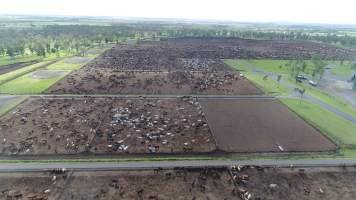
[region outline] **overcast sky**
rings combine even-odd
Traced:
[[[273,21],[319,23],[339,23],[356,24],[356,0],[0,0],[0,14],[20,14],[43,15],[67,15],[90,16],[107,16],[130,17],[167,18],[206,19],[241,21],[270,22]]]

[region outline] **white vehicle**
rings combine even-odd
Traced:
[[[309,84],[312,86],[317,86],[317,82],[310,80],[309,79]]]

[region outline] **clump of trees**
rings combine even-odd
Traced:
[[[294,78],[302,74],[306,74],[308,65],[307,61],[306,61],[302,59],[297,59],[295,60],[290,60],[289,62],[285,64],[289,71],[290,76]],[[318,77],[319,77],[319,81],[321,80],[325,72],[326,63],[324,61],[319,55],[314,55],[311,59],[312,66],[311,64],[309,71],[309,73],[311,69],[311,75],[314,79]]]
[[[313,64],[313,70],[312,75],[314,79],[318,74],[319,78],[319,82],[321,80],[324,74],[325,70],[326,64],[319,55],[314,55],[311,60]]]
[[[290,60],[286,65],[288,68],[289,72],[291,76],[291,77],[295,77],[299,76],[303,71],[304,74],[307,66],[307,64],[304,60],[300,59],[295,59],[297,60]]]

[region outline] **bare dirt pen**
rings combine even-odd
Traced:
[[[14,112],[8,113],[5,117],[1,119],[1,148],[3,154],[43,154],[66,153],[76,153],[85,151],[87,145],[90,141],[90,135],[94,133],[96,126],[98,126],[101,119],[110,106],[105,99],[91,99],[83,100],[61,99],[56,100],[44,99],[29,99],[18,107]]]
[[[1,121],[0,138],[1,142],[0,147],[3,155],[23,154],[37,155],[42,154],[76,154],[85,152],[90,153],[174,153],[201,152],[210,152],[215,150],[215,143],[200,106],[196,99],[192,98],[153,99],[115,98],[39,99],[32,98],[21,105],[13,112],[6,115]]]
[[[137,171],[119,171],[97,172],[79,172],[59,174],[40,173],[4,174],[0,174],[0,188],[2,188],[2,193],[0,193],[0,199],[5,199],[16,195],[26,199],[30,197],[35,197],[38,199],[63,199],[67,200],[71,199],[76,200],[83,199],[87,200],[102,199],[152,199],[150,200],[169,199],[236,199],[238,197],[232,193],[234,186],[229,173],[224,169],[196,169],[186,170],[180,169],[178,170],[163,170],[155,171],[151,170]]]
[[[81,69],[67,76],[56,84],[48,89],[45,93],[62,94],[204,94],[237,95],[257,95],[262,94],[261,90],[252,84],[245,78],[234,72],[215,72],[211,73],[195,72],[182,71],[160,72],[121,72],[110,69]]]
[[[354,168],[308,168],[304,169],[270,168],[250,168],[248,167],[232,173],[237,177],[236,183],[239,191],[245,191],[251,194],[251,199],[258,200],[286,200],[317,200],[315,199],[325,200],[342,199],[349,200],[353,199],[356,194],[356,186],[353,184],[356,177],[356,172]],[[245,181],[240,179],[245,176]]]
[[[354,183],[356,172],[354,168],[313,168],[301,169],[246,167],[230,168],[222,168],[146,170],[136,171],[124,171],[69,172],[59,173],[48,172],[36,173],[0,173],[0,199],[35,199],[40,200],[65,199],[82,200],[107,199],[149,199],[153,200],[178,199],[204,199],[217,200],[224,199],[229,200],[233,199],[270,200],[283,200],[287,198],[291,200],[316,200],[353,199],[356,194],[356,187]]]
[[[205,115],[202,111],[199,102],[194,98],[182,98],[180,99],[150,100],[130,99],[123,101],[113,101],[111,108],[96,132],[96,136],[92,144],[94,148],[93,152],[119,152],[142,153],[154,153],[158,152],[162,153],[205,152],[210,152],[215,150],[214,140],[205,119]]]
[[[262,99],[240,99],[236,100],[220,99],[213,100],[209,99],[199,99],[200,102],[206,115],[207,120],[213,134],[217,142],[218,149],[227,152],[292,152],[327,151],[335,150],[336,146],[319,132],[300,118],[277,100]]]

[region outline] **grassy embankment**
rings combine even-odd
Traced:
[[[10,101],[4,104],[1,104],[0,107],[0,117],[4,115],[10,111],[15,107],[21,103],[27,98],[23,96],[19,96],[21,97],[16,97]]]

